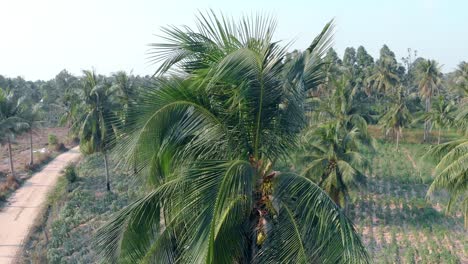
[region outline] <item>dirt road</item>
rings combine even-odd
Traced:
[[[58,178],[61,174],[60,171],[70,162],[77,161],[80,155],[78,147],[76,147],[60,155],[48,164],[39,172],[34,175],[20,188],[9,198],[7,204],[0,211],[0,264],[13,263],[17,254],[21,248],[23,241],[26,237],[35,220],[41,211],[48,192],[54,187]]]

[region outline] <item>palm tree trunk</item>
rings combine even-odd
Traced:
[[[396,149],[398,152],[399,146],[400,132],[397,130],[396,133]]]
[[[13,163],[13,157],[12,153],[10,137],[7,137],[8,150],[9,154],[9,158],[10,172],[13,177],[15,177],[15,175]]]
[[[106,175],[106,185],[107,191],[111,191],[110,184],[109,174],[108,161],[107,152],[102,153],[104,154],[105,171]]]
[[[424,142],[428,141],[429,137],[429,133],[430,121],[428,120],[426,120],[424,126],[424,136],[423,140]],[[430,110],[430,98],[428,95],[425,100],[425,111],[427,114]]]
[[[439,145],[440,143],[441,133],[441,129],[439,126],[438,136],[438,140],[437,144]]]
[[[34,164],[33,155],[33,138],[32,131],[31,129],[29,135],[30,151],[30,160],[29,164],[30,166]]]

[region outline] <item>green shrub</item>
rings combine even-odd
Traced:
[[[76,181],[77,177],[76,168],[75,164],[71,163],[64,168],[64,175],[66,179],[67,179],[69,183],[72,183]]]
[[[58,139],[56,135],[54,134],[49,134],[48,137],[48,142],[49,146],[54,146],[58,144]]]

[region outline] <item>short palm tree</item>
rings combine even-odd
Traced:
[[[421,60],[421,62],[417,64],[416,69],[416,78],[418,83],[419,91],[421,96],[425,101],[425,111],[429,112],[431,108],[431,100],[433,96],[438,90],[441,85],[442,81],[442,75],[440,71],[441,67],[435,60]],[[428,140],[429,134],[430,125],[430,121],[426,120],[424,127],[424,141]]]
[[[348,131],[334,124],[326,124],[311,130],[304,136],[303,153],[301,156],[301,162],[305,164],[302,174],[318,183],[330,196],[334,202],[344,208],[346,208],[348,204],[351,189],[356,188],[365,183],[365,171],[370,169],[369,163],[362,153],[362,148],[364,145],[359,134],[361,133],[359,129],[355,127]]]
[[[187,27],[165,29],[167,43],[154,45],[155,59],[161,62],[158,73],[170,71],[178,75],[159,79],[154,88],[147,90],[133,110],[131,116],[133,131],[118,151],[137,158],[142,172],[149,180],[150,189],[146,196],[136,201],[117,214],[114,219],[98,232],[98,242],[106,261],[129,263],[309,263],[365,263],[369,261],[366,251],[348,218],[322,190],[309,179],[291,172],[275,170],[276,162],[289,156],[297,147],[299,133],[306,124],[303,108],[306,94],[323,80],[321,57],[329,42],[331,24],[327,24],[323,31],[307,49],[288,63],[283,64],[287,49],[272,41],[275,25],[274,21],[262,17],[244,18],[238,23],[212,15],[199,15],[198,30],[194,31]]]
[[[336,80],[334,79],[329,80],[328,85],[328,89],[332,91],[330,95],[324,99],[318,101],[318,105],[311,113],[313,122],[320,123],[334,124],[339,129],[344,129],[346,132],[356,128],[360,131],[358,135],[362,141],[367,143],[369,146],[373,147],[374,141],[368,132],[367,126],[367,122],[371,117],[365,114],[365,110],[362,105],[356,103],[354,99],[357,89],[355,88],[351,88],[349,82],[349,77],[343,76]],[[313,100],[318,100],[314,98]]]
[[[394,96],[390,97],[389,108],[386,113],[383,114],[379,121],[386,134],[392,133],[396,138],[396,148],[398,151],[400,137],[404,136],[403,135],[403,128],[411,123],[412,117],[410,112],[408,109],[406,99],[401,85],[397,90],[397,92]]]
[[[118,119],[115,114],[117,106],[113,99],[111,92],[110,85],[103,80],[93,71],[86,71],[85,69],[80,92],[80,98],[82,101],[80,106],[74,106],[80,111],[72,112],[75,116],[73,116],[74,123],[71,127],[79,137],[80,141],[80,151],[86,154],[96,153],[98,152],[103,154],[105,167],[106,179],[106,187],[109,192],[110,190],[109,168],[108,159],[108,152],[113,146],[115,139],[115,134],[118,123]]]
[[[441,96],[439,96],[438,100],[433,104],[431,110],[425,113],[421,117],[422,119],[431,123],[430,129],[435,126],[438,130],[437,144],[440,144],[441,132],[442,128],[449,127],[453,118],[452,114],[456,108],[452,102],[448,102]]]
[[[8,148],[10,173],[15,178],[15,172],[14,168],[11,142],[15,136],[22,133],[26,131],[29,127],[28,123],[23,120],[20,115],[21,111],[23,98],[17,98],[12,91],[6,92],[0,89],[0,141],[1,145],[7,144]]]
[[[468,102],[465,97],[457,112],[453,121],[453,125],[461,130],[465,135],[460,139],[438,145],[432,148],[425,156],[435,158],[438,162],[435,172],[435,178],[429,189],[427,194],[430,195],[437,189],[446,189],[450,194],[450,200],[447,209],[448,212],[451,208],[453,203],[457,201],[461,196],[462,204],[462,209],[464,212],[465,228],[468,228],[468,136]]]

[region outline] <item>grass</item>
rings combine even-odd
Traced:
[[[126,205],[137,196],[137,188],[132,186],[133,179],[125,174],[114,171],[111,178],[112,192],[106,192],[105,187],[105,174],[102,164],[102,157],[98,155],[93,155],[84,159],[76,168],[77,177],[74,182],[67,181],[66,177],[61,177],[59,183],[48,199],[48,208],[42,221],[38,223],[23,251],[22,263],[97,263],[97,255],[92,246],[91,240],[96,229],[108,220],[111,214]]]
[[[430,200],[426,199],[426,190],[433,179],[432,172],[434,166],[432,162],[420,158],[430,146],[409,141],[403,141],[398,152],[393,142],[386,142],[380,138],[377,153],[367,153],[368,158],[372,160],[372,169],[366,187],[352,194],[356,199],[348,212],[370,253],[375,263],[468,263],[467,255],[468,243],[459,208],[447,216],[444,210],[447,201],[447,193],[438,193]],[[96,155],[85,158],[76,168],[77,178],[75,182],[68,182],[65,177],[61,178],[54,192],[49,196],[48,209],[34,231],[24,250],[22,263],[98,263],[97,255],[92,246],[91,240],[98,227],[107,221],[112,213],[126,205],[138,195],[139,191],[132,182],[132,178],[120,170],[114,170],[111,177],[113,189],[112,193],[106,193],[102,156]],[[418,138],[408,131],[407,139]]]

